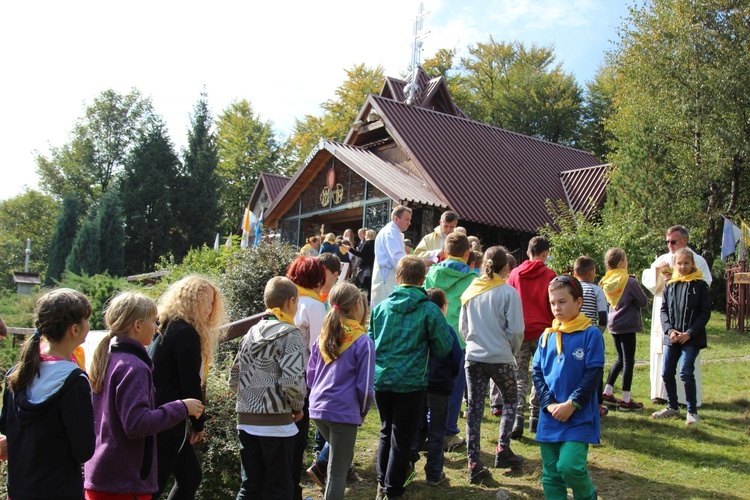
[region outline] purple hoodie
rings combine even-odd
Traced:
[[[93,394],[94,424],[96,435],[96,447],[94,455],[85,465],[85,488],[100,492],[130,494],[151,494],[157,492],[156,433],[169,429],[188,417],[187,408],[181,401],[174,401],[154,409],[155,388],[153,382],[151,361],[143,345],[134,339],[117,337],[117,343],[112,345],[109,361],[102,385],[102,392]]]
[[[309,405],[310,418],[340,423],[360,425],[368,412],[374,395],[375,350],[373,341],[367,334],[363,334],[335,360],[326,365],[321,355],[317,341],[313,346],[307,372],[307,383],[310,388]]]

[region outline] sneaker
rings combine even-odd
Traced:
[[[523,417],[519,417],[517,416],[514,422],[511,435],[511,439],[517,440],[521,438],[523,434],[524,426],[524,421]]]
[[[618,410],[623,412],[638,411],[643,410],[643,404],[632,399],[627,402],[620,400],[619,403]]]
[[[605,416],[609,413],[609,409],[604,405],[599,405],[600,418],[601,417]]]
[[[602,395],[602,401],[604,405],[611,406],[618,406],[619,402],[619,400],[613,395],[608,395],[604,393]]]
[[[490,476],[489,470],[480,462],[469,466],[470,484],[482,484],[483,480]]]
[[[502,408],[500,407],[493,407],[491,410],[492,415],[495,416],[500,417],[502,414]]]
[[[498,446],[496,449],[495,463],[494,464],[495,468],[509,468],[521,466],[524,462],[523,457],[513,453],[510,447],[502,447]]]
[[[662,398],[654,398],[651,400],[653,404],[658,405],[663,405],[667,404],[667,400]]]
[[[686,426],[691,426],[699,423],[700,419],[697,413],[694,413],[688,412],[686,422]]]
[[[309,477],[315,484],[321,488],[325,488],[326,481],[327,475],[325,470],[319,466],[318,462],[314,462],[312,466],[305,471]]]
[[[673,417],[679,417],[681,411],[667,407],[653,413],[652,414],[652,418],[657,419],[661,419]]]
[[[459,447],[465,444],[465,439],[456,434],[451,436],[446,436],[444,443],[444,451],[453,451]]]
[[[441,472],[440,477],[436,480],[430,479],[426,479],[425,484],[429,486],[436,486],[440,483],[444,481],[446,478],[445,472]]]

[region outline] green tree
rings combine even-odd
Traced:
[[[346,71],[347,79],[335,90],[335,99],[330,99],[321,104],[323,111],[322,116],[307,115],[301,120],[296,120],[294,130],[285,147],[289,150],[288,155],[297,166],[318,143],[320,138],[337,141],[341,141],[345,138],[365,101],[370,94],[379,93],[385,80],[384,71],[381,65],[371,69],[364,64],[358,64]]]
[[[98,212],[97,223],[100,240],[100,272],[106,272],[115,277],[124,275],[124,253],[125,233],[124,220],[120,203],[119,195],[116,190],[111,189],[102,197]]]
[[[39,273],[43,276],[46,270],[55,221],[60,211],[60,204],[51,197],[34,190],[28,190],[16,196],[0,202],[0,288],[12,288],[12,272],[24,271],[26,240],[31,239],[30,271]]]
[[[520,42],[496,42],[491,36],[489,41],[468,46],[469,57],[461,57],[459,71],[451,86],[455,101],[470,118],[513,131],[562,144],[573,144],[578,137],[582,100],[582,91],[572,75],[564,72],[560,63],[555,64],[554,50],[550,47],[526,46]]]
[[[97,201],[121,172],[126,158],[136,139],[155,117],[150,98],[144,98],[136,88],[124,96],[110,89],[103,92],[85,109],[84,116],[76,121],[73,129],[71,141],[62,147],[51,149],[49,158],[38,153],[36,160],[40,183],[47,192],[61,197],[70,191],[76,193],[86,206]]]
[[[128,274],[135,274],[153,270],[160,257],[173,252],[177,229],[176,213],[173,209],[175,196],[181,192],[179,171],[181,167],[173,146],[166,132],[165,125],[159,120],[154,122],[148,131],[138,140],[125,165],[120,190],[121,203],[125,222],[126,239],[125,246],[125,269]]]
[[[609,121],[609,129],[616,137],[611,158],[617,167],[612,176],[614,207],[638,206],[642,218],[630,221],[635,224],[651,224],[661,235],[671,224],[682,223],[694,230],[691,238],[711,265],[719,248],[721,233],[721,213],[731,216],[739,213],[750,203],[748,159],[750,154],[750,130],[748,116],[750,93],[747,78],[750,73],[750,54],[746,49],[750,42],[750,5],[732,0],[653,0],[648,6],[631,8],[628,22],[621,31],[619,44],[613,54],[617,87],[614,99],[615,112]],[[656,198],[666,199],[660,211],[648,210]]]
[[[443,77],[450,83],[456,72],[454,62],[457,51],[456,49],[439,49],[433,56],[424,60],[422,67],[430,78]]]
[[[95,210],[81,225],[76,235],[71,251],[66,260],[66,270],[79,275],[83,274],[90,275],[100,274],[101,270],[100,235]]]
[[[65,267],[66,260],[72,248],[79,226],[79,220],[81,216],[81,206],[78,200],[73,194],[63,197],[62,210],[56,222],[53,237],[51,241],[50,248],[48,265],[44,283],[47,286],[52,286],[55,281],[59,281],[62,277]]]
[[[176,250],[179,257],[185,256],[189,248],[198,248],[205,243],[212,243],[220,221],[219,202],[219,189],[218,156],[212,125],[212,117],[208,108],[207,94],[203,92],[200,99],[196,104],[191,119],[191,128],[188,132],[188,146],[184,153],[183,189],[175,201],[183,237],[181,244]]]
[[[230,104],[218,118],[216,144],[219,160],[218,169],[221,186],[219,194],[219,204],[221,215],[221,230],[223,234],[236,231],[239,226],[244,211],[261,172],[278,173],[277,163],[279,146],[276,141],[271,122],[263,122],[254,111],[250,102],[244,99]]]
[[[614,111],[613,102],[616,80],[614,74],[614,68],[610,66],[600,66],[593,80],[586,83],[586,90],[582,112],[582,126],[580,142],[579,146],[595,155],[603,162],[607,161],[614,135],[605,126]]]

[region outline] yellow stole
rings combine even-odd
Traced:
[[[616,307],[623,293],[629,277],[628,273],[626,269],[617,268],[608,271],[598,285],[603,289],[606,298],[608,302],[612,307]]]
[[[584,313],[579,313],[578,317],[564,324],[557,319],[554,319],[551,327],[546,329],[543,334],[541,344],[542,347],[546,347],[547,338],[552,332],[557,333],[556,338],[556,347],[558,355],[562,354],[562,334],[569,334],[582,331],[593,325],[591,321]]]
[[[466,260],[463,259],[463,258],[456,256],[447,255],[445,258],[446,262],[448,260],[454,260],[467,264]]]
[[[489,279],[485,275],[474,279],[467,289],[463,293],[460,298],[462,305],[465,305],[468,301],[477,296],[496,287],[505,284],[505,280],[498,275],[494,273],[493,278]]]
[[[280,321],[287,323],[291,325],[296,326],[294,322],[294,317],[284,312],[280,308],[276,307],[277,308],[267,309],[264,314],[269,314],[273,315]]]
[[[298,285],[296,285],[298,290],[299,296],[303,296],[312,298],[322,302],[320,295],[318,293],[311,289],[302,287]]]
[[[344,334],[341,338],[341,343],[337,351],[337,359],[344,352],[360,337],[366,333],[362,325],[356,320],[344,318],[341,324],[344,330]],[[326,365],[335,360],[330,358],[324,349],[325,342],[322,334],[318,340],[318,346],[322,357]]]
[[[684,276],[679,275],[676,269],[675,270],[672,277],[667,284],[678,282],[689,282],[703,279],[703,275],[701,270],[697,269],[695,271]]]

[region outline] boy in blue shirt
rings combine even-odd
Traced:
[[[576,499],[596,499],[596,490],[590,479],[586,466],[589,444],[598,444],[600,433],[600,415],[595,391],[602,376],[604,361],[604,346],[601,333],[581,311],[583,291],[581,284],[575,277],[560,276],[551,281],[548,289],[551,308],[555,319],[551,328],[547,328],[541,338],[533,360],[533,380],[539,400],[541,412],[536,438],[539,443],[543,467],[542,482],[545,497],[549,499],[566,499],[568,486]]]

